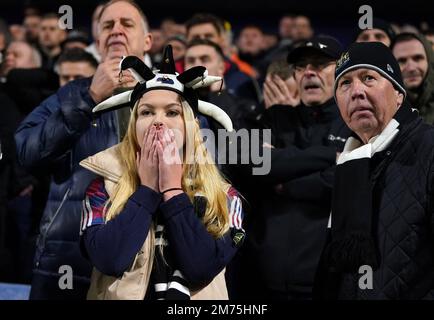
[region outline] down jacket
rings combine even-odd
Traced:
[[[15,135],[18,157],[21,164],[32,170],[47,170],[52,176],[48,199],[40,225],[40,234],[38,238],[34,262],[34,271],[30,299],[85,299],[89,284],[89,280],[92,268],[89,262],[81,255],[79,245],[79,232],[82,203],[87,186],[97,176],[79,165],[80,161],[119,142],[117,126],[116,113],[112,112],[95,117],[91,111],[95,104],[88,92],[91,79],[81,79],[72,82],[59,89],[59,91],[45,100],[28,115],[18,128]],[[71,267],[73,278],[72,289],[60,289],[59,280],[63,283],[68,284],[65,278],[60,279],[66,269],[59,269],[65,265]]]
[[[372,287],[359,286],[359,281],[366,281],[361,276],[370,276],[366,271],[357,273],[332,274],[323,270],[324,264],[320,268],[316,283],[316,296],[325,299],[396,299],[404,300],[425,299],[434,299],[434,239],[433,235],[434,191],[434,128],[424,123],[420,117],[416,118],[405,124],[389,147],[375,155],[371,161],[371,179],[373,187],[373,233],[379,257],[379,267],[372,272]]]

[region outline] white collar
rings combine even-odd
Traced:
[[[385,150],[390,144],[398,133],[399,122],[394,119],[392,119],[380,134],[370,138],[367,144],[362,144],[359,140],[352,137],[349,138],[346,143],[343,151],[337,160],[337,164],[339,165],[351,160],[359,159],[364,158],[370,158],[376,153]]]

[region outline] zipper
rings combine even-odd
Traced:
[[[56,211],[47,228],[45,233],[44,234],[41,238],[42,246],[42,248],[46,248],[45,247],[46,238],[50,229],[52,224],[56,218],[66,199],[71,189],[70,186],[66,191],[60,204]],[[39,261],[41,254],[38,258],[38,259],[36,262],[36,267],[40,266],[39,265]]]

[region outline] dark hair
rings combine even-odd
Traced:
[[[24,8],[24,18],[28,16],[37,16],[41,17],[41,13],[39,8],[34,5],[30,4],[26,4]],[[30,2],[29,0],[28,2]]]
[[[264,34],[264,31],[257,25],[252,24],[248,24],[244,26],[240,29],[238,36],[239,37],[242,33],[244,30],[249,29],[254,29],[258,30],[261,34]]]
[[[65,40],[61,43],[62,49],[67,43],[74,42],[80,42],[86,44],[84,45],[88,45],[90,44],[89,37],[86,31],[82,30],[79,28],[76,29],[71,31],[67,34],[67,35]]]
[[[296,16],[296,15],[292,13],[289,13],[282,15],[280,18],[281,21],[283,18],[290,18],[294,19]]]
[[[426,36],[429,35],[434,35],[434,30],[433,28],[429,28],[429,29],[423,31],[422,34]]]
[[[47,13],[42,16],[41,19],[42,20],[54,19],[58,20],[59,18],[58,14],[53,12],[49,12],[51,13]]]
[[[98,65],[98,64],[97,60],[93,57],[93,55],[80,48],[72,48],[64,51],[59,57],[56,63],[57,67],[58,66],[62,63],[67,62],[86,62],[96,69]]]
[[[221,35],[224,31],[224,24],[222,20],[218,17],[212,14],[204,13],[200,13],[196,14],[185,23],[186,27],[187,33],[188,34],[191,28],[197,25],[209,23],[213,25],[219,35]]]
[[[182,35],[175,35],[170,37],[164,42],[167,43],[171,41],[175,40],[181,43],[186,47],[187,46],[187,42],[184,36]]]
[[[271,75],[275,74],[279,76],[282,80],[286,80],[292,76],[294,71],[292,63],[290,66],[286,60],[286,58],[281,58],[271,62],[268,67],[266,73]]]
[[[405,32],[406,33],[401,33],[396,36],[393,40],[390,46],[390,48],[392,51],[394,47],[397,43],[406,42],[412,40],[416,40],[420,42],[422,42],[421,41],[417,35],[413,33],[409,33]]]
[[[9,27],[7,23],[1,18],[0,19],[0,34],[3,34],[5,39],[5,48],[3,49],[6,49],[12,40],[12,36],[9,30]]]
[[[23,19],[24,20],[27,18],[33,17],[37,17],[41,19],[43,17],[39,14],[35,13],[29,13],[31,14],[26,14]]]
[[[240,33],[245,29],[256,29],[260,31],[261,33],[265,33],[264,32],[261,28],[260,26],[253,24],[246,24],[248,25],[244,25],[241,29]]]
[[[188,43],[187,46],[187,50],[192,47],[200,45],[206,45],[214,48],[215,50],[222,59],[225,60],[225,56],[220,46],[214,42],[210,40],[206,39],[194,39]]]

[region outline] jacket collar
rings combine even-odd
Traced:
[[[308,124],[313,123],[317,123],[328,122],[332,121],[338,117],[340,117],[340,113],[338,108],[335,102],[334,98],[327,100],[324,104],[317,106],[307,106],[302,103],[296,108],[303,122]]]
[[[108,179],[113,182],[118,182],[122,174],[123,170],[123,166],[119,156],[120,148],[120,144],[117,144],[94,155],[84,159],[80,163],[81,166],[103,177]]]

